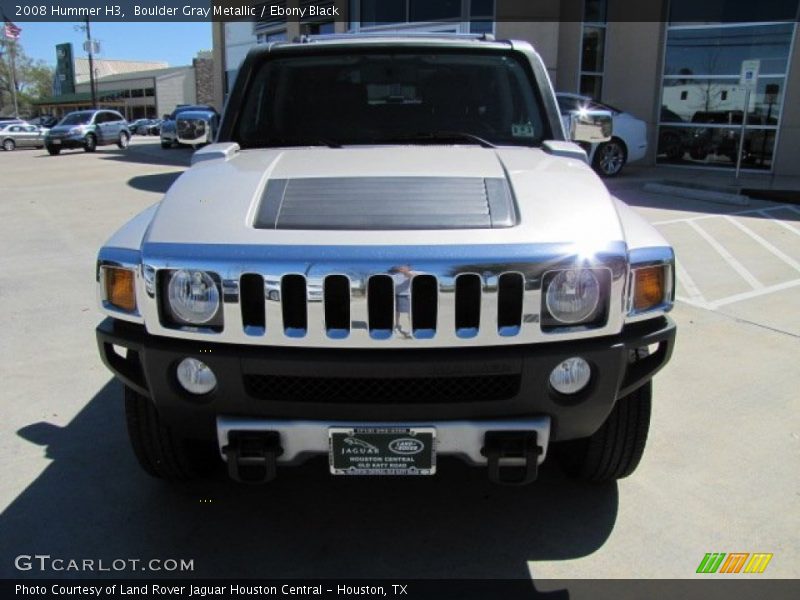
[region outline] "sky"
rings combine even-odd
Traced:
[[[211,22],[184,22],[178,23],[156,22],[132,22],[120,23],[92,22],[91,27],[92,37],[101,43],[100,58],[113,59],[167,61],[171,67],[190,64],[198,51],[212,49]],[[19,40],[26,54],[35,59],[40,59],[54,67],[56,62],[55,44],[72,42],[74,57],[86,57],[82,47],[85,36],[84,31],[75,31],[76,22],[49,22],[45,23],[24,22],[16,24],[23,29]]]

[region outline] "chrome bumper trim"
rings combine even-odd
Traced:
[[[474,466],[486,466],[487,460],[481,453],[484,443],[484,437],[487,431],[536,431],[538,444],[544,449],[539,457],[538,465],[545,460],[549,441],[550,427],[550,418],[546,416],[514,419],[463,421],[370,422],[285,420],[270,420],[220,416],[217,419],[217,437],[221,456],[225,461],[225,455],[222,450],[228,443],[228,434],[232,431],[277,431],[280,435],[280,442],[283,452],[277,462],[282,465],[297,465],[315,455],[327,454],[329,448],[328,431],[329,427],[434,427],[436,431],[436,452],[440,455],[453,455]],[[518,459],[503,459],[502,465],[517,465]]]

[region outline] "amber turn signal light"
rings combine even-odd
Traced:
[[[134,272],[129,269],[110,267],[104,267],[105,288],[106,298],[108,303],[122,310],[130,312],[134,311],[136,306],[134,276]]]
[[[663,303],[665,298],[666,270],[664,266],[647,267],[639,268],[634,271],[634,288],[633,307],[635,311],[644,311],[655,307]]]

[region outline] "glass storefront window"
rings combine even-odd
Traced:
[[[771,170],[776,136],[782,113],[782,105],[796,23],[739,23],[724,25],[671,25],[667,31],[657,155],[657,163],[682,164],[735,168],[743,118],[746,111],[747,118],[742,154],[742,167],[748,169]],[[744,60],[758,60],[760,66],[756,84],[745,107],[746,89],[738,82]]]
[[[659,130],[657,157],[658,162],[662,164],[673,164],[735,168],[741,131],[740,127],[687,127],[662,125]],[[776,129],[748,128],[745,133],[744,142],[744,152],[742,156],[742,168],[770,170],[772,165],[776,133]]]
[[[600,97],[602,92],[602,76],[596,75],[581,75],[580,82],[580,94],[586,96],[596,99]]]
[[[685,80],[665,78],[662,93],[661,106],[672,115],[666,120],[691,123],[741,124],[745,98],[745,88],[739,85],[739,79],[693,79]],[[751,125],[777,126],[781,111],[782,90],[784,82],[783,78],[774,77],[764,78],[760,77],[755,90],[750,94],[747,121]]]
[[[603,72],[604,56],[605,27],[596,26],[584,26],[583,32],[582,51],[582,71],[587,72]]]
[[[607,6],[605,0],[584,0],[584,21],[582,29],[581,60],[580,67],[579,90],[581,94],[589,96],[598,101],[601,99],[605,57],[606,19]]]
[[[760,59],[760,73],[764,75],[783,74],[787,71],[791,41],[794,24],[787,24],[732,27],[692,28],[671,29],[668,34],[665,68],[665,76],[739,76],[742,61],[754,58]]]

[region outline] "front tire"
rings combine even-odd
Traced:
[[[84,148],[85,152],[90,153],[95,152],[97,147],[97,142],[96,137],[92,134],[88,134],[84,141]]]
[[[125,412],[130,443],[139,464],[150,476],[172,482],[188,481],[198,478],[206,473],[214,463],[215,451],[211,444],[183,438],[161,419],[153,403],[148,399],[125,385]]]
[[[46,148],[48,152],[51,156],[55,156],[60,154],[61,148],[56,146],[48,145]]]
[[[617,138],[613,138],[607,142],[600,144],[596,150],[593,158],[592,165],[594,169],[601,177],[608,178],[617,176],[621,171],[627,161],[627,150],[624,143]]]
[[[578,479],[595,482],[608,482],[627,477],[635,471],[643,455],[648,435],[652,402],[652,381],[617,401],[616,405],[600,429],[588,438],[561,443],[556,448],[556,454],[567,474]]]
[[[123,150],[127,148],[129,144],[129,137],[126,133],[122,132],[117,143],[118,148]]]
[[[4,140],[2,145],[4,150],[7,151],[12,151],[14,150],[16,146],[14,140],[10,139],[5,139],[7,140]]]
[[[161,140],[161,145],[162,149],[170,149],[173,147],[172,143],[173,142]]]

